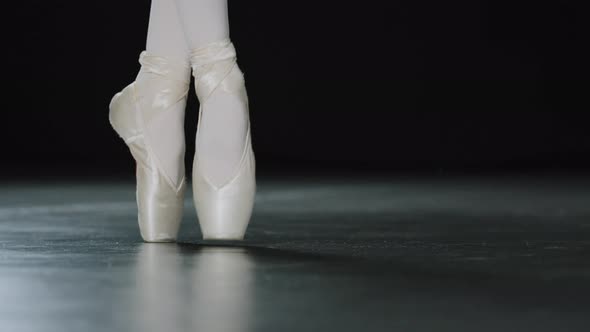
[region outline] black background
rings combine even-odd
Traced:
[[[584,170],[590,166],[590,135],[588,131],[588,86],[585,20],[579,1],[493,1],[473,0],[451,1],[417,0],[389,1],[318,1],[234,0],[229,2],[231,33],[249,92],[254,147],[260,174],[277,171],[296,172],[319,170],[421,171],[452,172],[561,169]],[[97,176],[122,174],[132,177],[134,165],[126,147],[110,127],[107,119],[110,97],[134,79],[139,67],[138,56],[145,46],[150,1],[29,1],[12,5],[3,24],[7,37],[5,84],[10,85],[3,110],[3,174],[10,176],[72,175]],[[198,103],[192,92],[186,115],[187,145],[187,167],[192,159]]]

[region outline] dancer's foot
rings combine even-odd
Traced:
[[[183,213],[183,206],[185,187],[185,177],[184,156],[185,152],[184,129],[184,113],[190,78],[190,68],[187,62],[153,55],[143,51],[140,57],[141,68],[136,80],[114,96],[110,104],[109,118],[111,125],[128,146],[137,164],[136,168],[138,219],[141,235],[146,242],[170,242],[176,240]]]
[[[251,144],[250,124],[248,110],[248,100],[243,75],[236,62],[235,48],[229,39],[223,39],[191,51],[191,63],[195,80],[195,88],[200,104],[195,153],[192,176],[193,180],[193,196],[202,233],[205,239],[243,239],[253,208],[256,188],[255,177],[255,159]]]

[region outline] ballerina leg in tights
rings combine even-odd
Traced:
[[[251,216],[256,188],[255,179],[255,161],[251,143],[248,101],[243,75],[236,61],[236,51],[230,39],[227,5],[227,0],[176,0],[182,25],[190,51],[190,60],[195,81],[195,88],[200,104],[196,141],[196,148],[192,173],[193,195],[199,221],[204,238],[209,239],[242,239]]]
[[[146,50],[140,54],[141,69],[135,81],[113,97],[110,107],[109,118],[114,129],[124,139],[137,163],[137,190],[138,220],[143,240],[150,242],[175,241],[182,216],[185,186],[186,182],[184,164],[185,147],[183,125],[185,107],[191,73],[195,79],[195,91],[200,103],[192,178],[193,197],[204,239],[243,239],[252,211],[256,189],[255,176],[255,161],[251,143],[247,96],[243,74],[237,64],[235,48],[229,37],[229,27],[226,0],[152,0]]]

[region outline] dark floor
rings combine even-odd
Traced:
[[[179,244],[145,244],[138,235],[133,182],[102,182],[5,183],[0,186],[0,331],[348,331],[590,331],[590,178],[578,176],[491,176],[477,177],[318,178],[273,180],[261,179],[253,218],[244,243],[201,242],[190,193],[186,201],[186,211]]]

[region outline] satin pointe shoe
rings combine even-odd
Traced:
[[[183,62],[149,54],[144,50],[139,57],[141,68],[135,81],[127,86],[113,97],[109,106],[109,120],[112,127],[124,141],[136,162],[136,195],[138,211],[138,222],[142,239],[147,242],[175,242],[183,215],[183,206],[186,183],[184,161],[185,150],[184,131],[184,113],[190,81],[191,69],[188,61]]]
[[[207,176],[200,165],[196,152],[193,160],[192,179],[193,198],[202,234],[204,239],[225,240],[243,240],[253,209],[256,191],[255,170],[255,158],[251,142],[249,115],[243,151],[235,172],[229,179],[220,185],[216,185]],[[233,94],[245,105],[248,111],[248,99],[243,74],[237,65],[235,48],[228,38],[191,51],[191,60],[192,72],[195,79],[195,90],[200,103],[196,138],[198,142],[202,115],[208,106],[208,99],[216,89],[223,89],[224,93]]]

